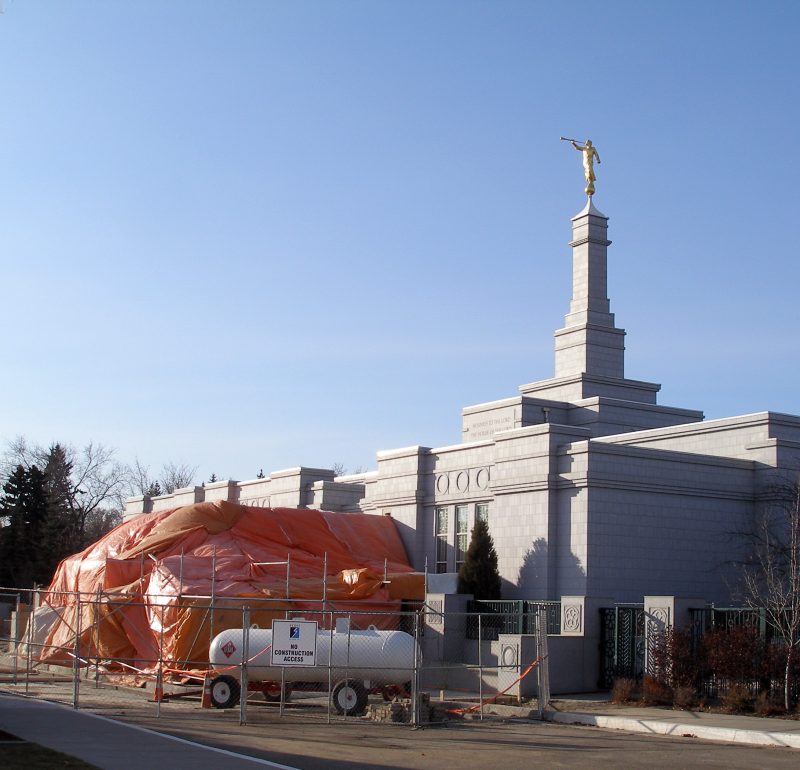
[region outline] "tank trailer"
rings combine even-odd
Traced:
[[[210,644],[209,661],[213,677],[211,681],[211,704],[217,708],[230,708],[239,703],[242,656],[247,642],[247,672],[248,690],[262,691],[268,701],[280,701],[282,681],[284,701],[288,700],[293,689],[330,690],[332,703],[337,713],[350,716],[363,713],[366,708],[369,693],[381,692],[387,700],[402,692],[410,695],[413,673],[422,656],[413,636],[405,632],[380,630],[371,625],[367,630],[351,630],[347,620],[339,620],[334,630],[317,630],[315,665],[272,665],[272,630],[255,627],[248,629],[247,640],[243,628],[229,629],[217,635]]]

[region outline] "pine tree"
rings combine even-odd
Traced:
[[[73,463],[69,459],[65,450],[58,442],[49,448],[45,470],[46,477],[45,486],[47,497],[47,513],[42,534],[43,556],[52,573],[61,559],[83,548],[83,518],[75,506],[76,494],[71,481]]]
[[[498,568],[498,557],[486,522],[478,519],[472,531],[471,541],[458,575],[458,592],[472,594],[475,599],[488,600],[499,599],[501,595],[501,580]]]
[[[7,522],[0,532],[0,582],[6,586],[29,588],[35,583],[47,583],[52,575],[48,570],[46,554],[43,548],[43,535],[48,509],[45,474],[34,465],[27,470],[19,464],[3,487],[3,494],[0,500],[0,514]]]

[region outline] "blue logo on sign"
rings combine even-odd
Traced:
[[[299,639],[300,637],[300,627],[296,626],[291,626],[290,629],[290,638],[293,639]]]

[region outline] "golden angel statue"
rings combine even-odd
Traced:
[[[583,156],[583,163],[585,179],[587,184],[585,191],[590,198],[595,192],[594,182],[597,180],[594,171],[593,162],[596,158],[598,164],[602,163],[599,154],[589,138],[582,146],[577,140],[561,137],[561,140],[570,142],[576,150],[582,152]]]

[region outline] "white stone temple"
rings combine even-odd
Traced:
[[[774,479],[797,476],[800,465],[800,417],[769,412],[705,421],[701,411],[657,404],[660,385],[627,378],[624,371],[625,331],[616,326],[607,293],[607,219],[590,201],[572,220],[573,289],[563,328],[555,332],[555,377],[519,386],[516,396],[463,408],[462,444],[433,448],[416,446],[377,452],[377,470],[337,478],[331,470],[302,467],[274,472],[262,479],[211,483],[154,498],[138,497],[126,501],[126,517],[197,502],[221,500],[268,507],[305,507],[393,516],[414,566],[432,573],[455,573],[463,559],[476,518],[486,517],[498,552],[504,598],[555,599],[566,596],[590,597],[597,603],[641,602],[643,595],[697,597],[716,603],[730,602],[735,580],[733,562],[744,545],[738,533],[747,528]]]

